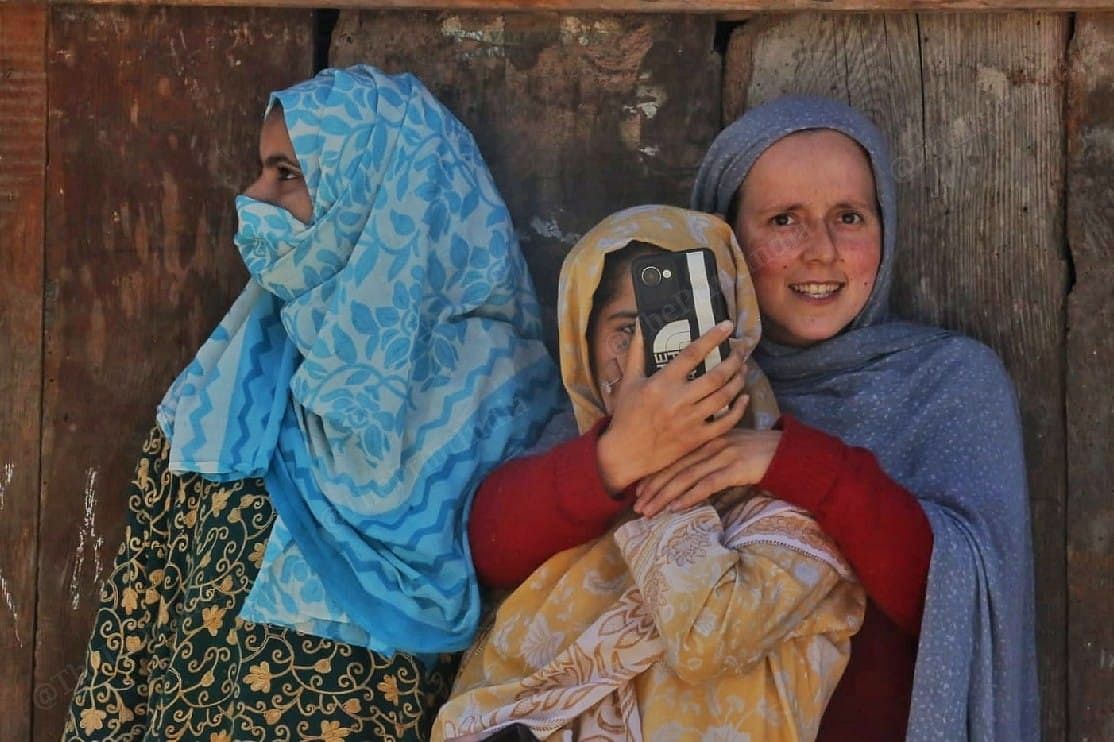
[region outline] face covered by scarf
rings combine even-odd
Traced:
[[[573,407],[579,429],[585,432],[607,413],[589,362],[588,326],[595,292],[601,280],[607,255],[623,248],[632,241],[648,243],[672,252],[698,248],[709,248],[715,256],[720,283],[735,329],[731,345],[749,355],[758,343],[760,332],[758,305],[746,265],[729,227],[720,219],[674,207],[651,205],[630,208],[609,216],[587,233],[572,249],[564,262],[559,284],[558,314],[562,376]],[[777,419],[777,407],[768,383],[760,368],[752,363],[746,380],[746,388],[751,400],[741,426],[768,430]]]
[[[842,103],[822,98],[791,96],[752,109],[720,134],[701,163],[692,197],[693,208],[726,215],[751,167],[772,144],[797,131],[828,129],[847,135],[864,149],[871,162],[883,226],[882,259],[870,297],[858,316],[838,335],[803,349],[762,340],[754,356],[770,379],[782,409],[815,426],[874,453],[887,473],[917,496],[933,527],[934,545],[918,651],[908,739],[1038,739],[1040,729],[1035,656],[1031,536],[1019,415],[1011,382],[996,354],[978,342],[935,328],[895,320],[887,310],[897,246],[895,185],[890,157],[882,133],[859,112]]]
[[[539,307],[505,207],[468,131],[411,75],[391,76],[362,66],[329,71],[271,97],[281,108],[314,208],[309,227],[278,206],[241,196],[236,200],[240,224],[235,241],[253,278],[223,321],[168,392],[159,410],[159,422],[171,442],[171,466],[222,481],[262,475],[278,514],[262,567],[240,616],[386,652],[430,653],[463,649],[471,640],[479,617],[479,597],[465,538],[466,509],[479,482],[497,463],[526,449],[561,402],[555,369],[541,341]]]

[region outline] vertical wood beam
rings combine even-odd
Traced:
[[[42,381],[43,241],[44,177],[46,162],[46,6],[0,5],[0,657],[0,740],[28,740],[31,726],[35,600]],[[48,687],[35,701],[50,701]]]
[[[1111,297],[1114,284],[1114,15],[1082,14],[1077,16],[1069,61],[1067,231],[1076,279],[1068,300],[1067,379],[1068,502],[1067,519],[1069,737],[1074,740],[1114,740],[1114,556],[1114,420],[1112,394],[1114,387],[1114,304]]]

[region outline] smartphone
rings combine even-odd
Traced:
[[[688,345],[728,317],[726,302],[720,288],[714,254],[707,247],[689,250],[643,256],[632,261],[631,268],[636,303],[645,351],[645,372],[648,377],[662,368]],[[731,347],[725,339],[690,375],[690,379],[702,375],[728,357]]]

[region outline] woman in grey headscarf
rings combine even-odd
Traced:
[[[699,168],[692,207],[725,216],[735,230],[752,272],[763,319],[764,338],[753,357],[770,379],[785,416],[773,456],[755,440],[708,444],[643,484],[642,498],[654,498],[650,513],[664,500],[694,501],[747,473],[779,498],[808,508],[841,548],[871,597],[864,628],[852,645],[852,662],[825,716],[820,738],[872,738],[1032,740],[1039,737],[1029,516],[1019,417],[1013,387],[999,359],[985,346],[954,333],[897,320],[887,308],[896,253],[896,204],[891,162],[881,133],[859,111],[823,98],[786,97],[751,110],[719,135]]]

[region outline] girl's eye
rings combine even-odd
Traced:
[[[790,226],[793,222],[791,215],[784,213],[780,213],[773,216],[769,221],[775,226]]]
[[[290,168],[284,167],[279,167],[278,171],[279,181],[285,181],[294,180],[301,177],[301,173]]]

